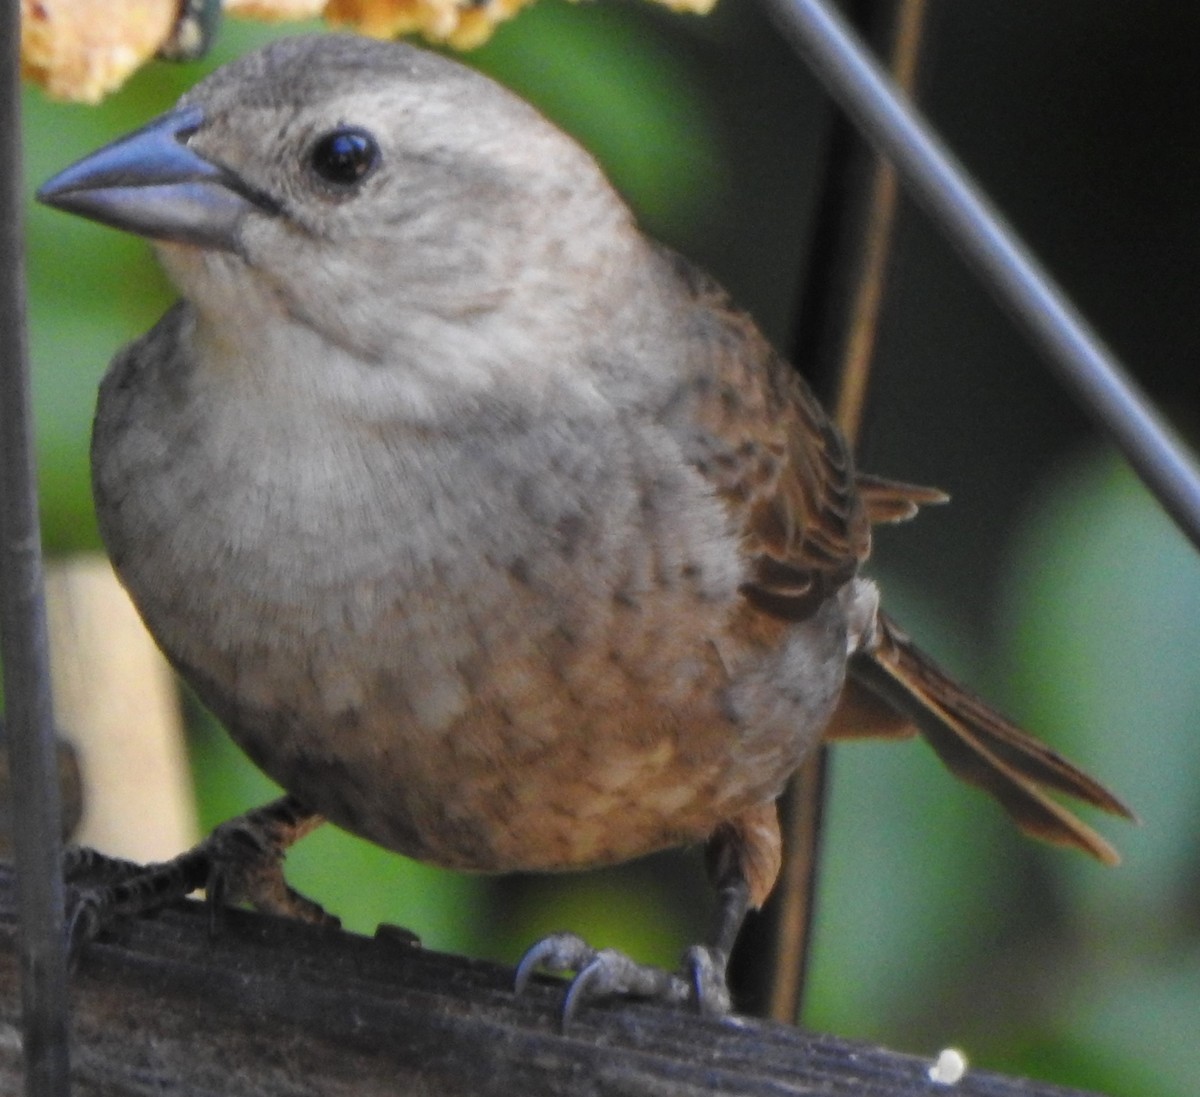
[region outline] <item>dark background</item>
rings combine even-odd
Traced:
[[[991,804],[952,781],[919,743],[838,749],[808,1024],[928,1054],[957,1043],[975,1063],[1134,1097],[1194,1097],[1200,1068],[1200,564],[982,286],[921,214],[903,206],[863,451],[868,469],[949,489],[955,501],[879,538],[875,566],[891,610],[937,655],[980,690],[1129,798],[1145,825],[1098,824],[1127,857],[1116,871],[1020,839]],[[1200,77],[1200,8],[1183,0],[1135,5],[1109,0],[1007,0],[1002,5],[931,0],[920,99],[947,142],[1186,437],[1200,436]],[[621,1],[573,5],[541,0],[468,58],[527,95],[598,154],[649,230],[709,267],[784,348],[791,345],[832,108],[750,0],[724,0],[704,19]],[[541,932],[565,927],[668,965],[706,922],[707,894],[695,854],[664,856],[620,870],[551,880],[478,881],[420,868],[331,833],[310,838],[293,858],[292,880],[365,932],[381,919],[408,924],[431,944],[512,959]],[[97,547],[85,466],[94,385],[115,348],[149,326],[172,297],[143,243],[30,206],[31,307],[46,538],[53,553]],[[167,107],[203,70],[284,30],[229,22],[212,61],[196,67],[151,66],[99,110],[26,99],[28,185]],[[267,786],[198,711],[192,746],[203,817],[210,824],[267,796]]]

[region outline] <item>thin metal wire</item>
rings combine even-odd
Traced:
[[[19,62],[20,27],[17,0],[0,0],[0,622],[13,811],[12,824],[20,925],[25,1090],[28,1097],[66,1097],[69,1091],[67,992],[62,880],[59,868],[61,838],[55,737],[51,705],[40,535],[36,501],[29,369],[25,319],[24,251],[21,170]]]
[[[1036,342],[1069,390],[1121,450],[1139,476],[1190,540],[1200,549],[1200,473],[1190,455],[1108,349],[986,199],[916,110],[910,105],[839,14],[824,0],[765,0],[782,31],[872,143],[893,160],[905,184]]]
[[[838,371],[834,418],[853,451],[858,451],[884,299],[899,199],[898,180],[895,166],[885,157],[877,156],[872,167],[862,241],[857,258],[858,276],[847,311],[849,322]],[[925,24],[926,0],[902,0],[897,4],[887,67],[898,88],[909,98],[914,97]]]

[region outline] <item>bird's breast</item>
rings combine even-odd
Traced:
[[[722,819],[774,795],[829,714],[844,670],[844,627],[741,630],[743,560],[723,506],[654,425],[580,418],[441,436],[355,426],[317,415],[280,420],[278,407],[204,406],[160,394],[132,396],[113,381],[102,396],[93,451],[100,526],[117,568],[161,647],[255,761],[278,782],[334,821],[390,848],[439,863],[484,870],[537,869],[613,861],[708,834]],[[776,665],[805,680],[781,690],[770,681]]]

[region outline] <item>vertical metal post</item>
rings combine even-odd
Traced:
[[[20,22],[18,0],[0,0],[0,630],[13,804],[13,845],[17,874],[23,1009],[23,1042],[27,1097],[65,1097],[69,1090],[64,892],[60,870],[60,820],[54,727],[51,705],[40,535],[37,510],[25,303],[19,72]]]

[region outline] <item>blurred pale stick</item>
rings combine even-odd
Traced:
[[[77,749],[83,780],[84,815],[73,841],[125,859],[141,862],[164,860],[191,846],[198,839],[198,825],[185,747],[179,701],[173,674],[117,581],[106,558],[88,554],[48,565],[46,582],[54,703],[59,723]]]

